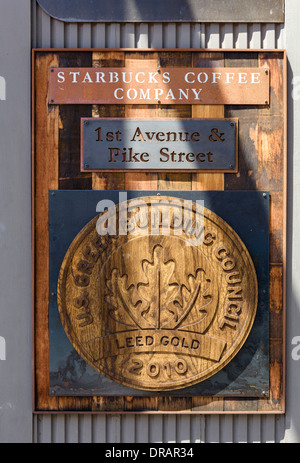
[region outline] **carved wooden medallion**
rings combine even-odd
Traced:
[[[211,376],[224,367],[237,353],[244,343],[251,329],[255,317],[257,304],[257,282],[255,270],[247,248],[230,226],[214,213],[204,208],[199,210],[194,203],[175,198],[154,196],[124,202],[107,210],[86,225],[73,241],[62,263],[58,285],[58,304],[63,326],[72,344],[85,361],[100,373],[124,385],[143,390],[163,391],[178,389],[192,385]]]

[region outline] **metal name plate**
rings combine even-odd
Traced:
[[[148,171],[152,170],[161,171],[209,171],[237,172],[237,152],[236,148],[237,120],[218,119],[214,120],[206,119],[146,120],[81,118],[81,171],[126,171],[131,170]]]
[[[251,9],[248,0],[227,0],[225,5],[224,0],[182,0],[138,0],[138,2],[131,0],[111,0],[108,2],[104,0],[77,0],[72,2],[65,0],[38,0],[39,5],[51,16],[57,19],[69,22],[143,22],[147,21],[156,22],[175,21],[196,22],[245,22],[284,22],[284,0],[251,0]]]
[[[68,68],[51,68],[49,74],[49,104],[174,104],[181,104],[264,105],[269,104],[269,70],[265,68],[228,68],[224,67],[208,68],[186,68],[176,67],[156,68],[152,67],[138,68],[123,67],[105,68]]]

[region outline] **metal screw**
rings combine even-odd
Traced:
[[[89,122],[87,121],[85,121],[85,125],[89,125]]]
[[[52,104],[54,101],[52,98],[51,100]]]
[[[54,72],[54,69],[51,69],[51,72]]]
[[[266,198],[267,196],[267,194],[265,193],[263,193],[263,197]]]
[[[268,102],[268,100],[265,100],[265,104],[269,103]]]
[[[55,196],[55,192],[52,192],[51,195],[54,196]]]
[[[89,164],[85,164],[85,168],[88,169],[89,168]]]
[[[234,122],[231,122],[230,125],[233,126],[235,125]]]
[[[266,68],[265,72],[266,76],[268,74],[268,70]]]
[[[161,102],[161,100],[156,101],[158,102],[159,105]]]
[[[156,71],[159,73],[162,71],[159,69]]]

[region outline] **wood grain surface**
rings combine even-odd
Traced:
[[[283,413],[285,405],[284,360],[285,301],[286,149],[285,56],[283,52],[255,51],[227,51],[175,50],[96,50],[77,53],[73,51],[45,51],[39,50],[34,52],[33,112],[34,118],[33,136],[34,266],[34,285],[35,289],[34,310],[34,411],[124,412],[137,411],[152,413],[162,412],[199,413]],[[50,189],[139,190],[151,190],[155,193],[160,190],[253,190],[270,191],[270,396],[258,399],[215,397],[55,397],[49,395],[49,372],[48,309],[49,291],[48,220],[48,193]],[[173,118],[182,117],[211,118],[236,117],[239,122],[239,170],[237,174],[143,173],[80,173],[80,125],[75,121],[80,117],[97,117],[156,117]],[[67,66],[124,67],[143,67],[146,63],[162,66],[193,67],[268,67],[270,71],[270,106],[171,105],[79,105],[71,108],[48,104],[48,72],[51,67]],[[148,256],[149,270],[154,262],[153,245],[143,249]],[[147,370],[155,379],[156,367],[151,366]],[[145,259],[142,255],[137,256],[137,261]],[[164,265],[167,261],[161,258]],[[179,368],[186,368],[180,364]]]

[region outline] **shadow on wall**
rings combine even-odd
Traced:
[[[245,22],[254,23],[258,21],[272,22],[283,21],[283,4],[284,0],[272,0],[272,8],[270,8],[270,0],[261,1],[259,0],[252,0],[252,8],[248,9],[248,0],[240,0],[237,2],[230,0],[229,5],[223,0],[153,0],[150,2],[147,0],[110,0],[110,2],[103,0],[62,0],[37,0],[39,4],[47,14],[57,19],[69,22],[117,22],[121,21],[130,22],[134,21],[139,22],[152,22],[157,20],[170,22],[174,21],[221,22]],[[225,2],[227,8],[223,7]]]
[[[107,2],[103,0],[77,0],[75,3],[74,0],[36,0],[41,8],[50,16],[56,19],[68,22],[117,22],[121,21],[130,22],[148,22],[155,21],[156,16],[164,20],[172,21],[175,20],[190,21],[190,18],[200,17],[199,8],[197,4],[197,0],[154,0],[150,2],[147,0],[138,0],[127,2],[123,0],[111,0]],[[203,7],[201,11],[203,15]]]

